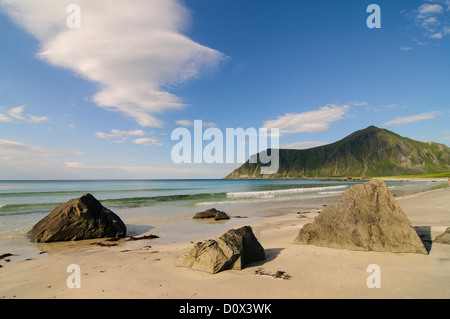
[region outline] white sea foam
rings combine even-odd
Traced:
[[[318,187],[306,188],[298,188],[292,189],[274,190],[266,191],[244,192],[233,192],[227,193],[227,197],[240,198],[258,197],[259,198],[270,198],[278,196],[282,196],[294,194],[309,193],[325,191],[337,189],[344,189],[348,187],[347,185],[341,185],[337,186]]]
[[[327,191],[325,192],[319,192],[319,194],[325,195],[329,195],[340,194],[344,191]]]
[[[323,194],[319,192],[318,193],[312,194],[312,193],[306,197],[300,194],[288,196],[268,197],[235,197],[231,199],[222,201],[206,202],[202,202],[196,203],[192,206],[214,206],[223,205],[246,204],[250,204],[268,202],[268,203],[281,202],[293,200],[314,200],[322,198],[326,198],[334,194]],[[340,194],[342,192],[336,192]]]

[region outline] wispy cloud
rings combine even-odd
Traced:
[[[145,132],[141,130],[121,131],[117,129],[113,129],[110,133],[96,132],[95,134],[98,138],[105,139],[111,139],[115,140],[112,142],[117,143],[122,143],[127,140],[127,138],[135,136],[145,136],[146,134]]]
[[[280,128],[280,134],[299,133],[303,132],[316,133],[324,132],[329,130],[329,125],[334,122],[343,119],[351,107],[348,105],[329,105],[319,108],[321,109],[299,113],[293,113],[280,116],[277,119],[265,121],[263,127],[266,128]]]
[[[368,103],[363,101],[352,101],[347,103],[350,105],[353,106],[364,106],[368,105]]]
[[[392,109],[406,109],[407,107],[406,105],[394,104],[388,104],[390,105],[372,106],[368,106],[364,108],[369,111],[374,111],[378,112],[387,110]]]
[[[162,143],[158,142],[159,141],[155,138],[139,138],[134,140],[133,143],[141,145],[150,146],[155,145],[160,146],[164,145]]]
[[[423,3],[417,10],[417,15],[418,17],[423,19],[428,18],[432,15],[437,14],[443,13],[444,12],[444,8],[439,4]]]
[[[36,123],[40,123],[48,120],[48,117],[42,116],[37,116],[29,114],[24,114],[24,110],[25,106],[18,106],[8,110],[5,114],[0,113],[0,122],[21,122]]]
[[[445,131],[441,131],[440,133],[442,137],[442,139],[446,141],[450,141],[450,130],[443,130]]]
[[[77,170],[80,172],[87,172],[94,171],[101,174],[110,174],[111,171],[125,173],[125,176],[162,176],[174,178],[181,176],[211,176],[211,174],[217,174],[217,170],[213,168],[208,168],[202,167],[198,168],[194,167],[175,167],[147,166],[125,166],[103,165],[93,165],[81,162],[67,162],[63,164],[65,168]],[[224,174],[230,171],[229,170],[224,170]]]
[[[422,4],[415,10],[406,14],[414,23],[424,30],[426,36],[433,39],[441,39],[445,36],[450,34],[450,21],[449,17],[450,13],[450,0],[427,0]]]
[[[62,157],[79,156],[84,154],[80,152],[65,152],[53,150],[45,149],[45,148],[27,145],[20,142],[2,139],[0,139],[0,158],[3,160],[10,160],[27,157],[34,157],[32,158],[41,157],[50,157],[48,158]]]
[[[186,127],[190,127],[194,125],[194,122],[190,120],[177,120],[175,123],[178,125]],[[216,123],[212,122],[202,122],[202,126],[205,127],[215,127],[216,125]]]
[[[97,105],[108,110],[117,111],[137,121],[141,126],[162,127],[163,123],[155,116],[165,111],[184,108],[185,103],[181,98],[169,92],[170,88],[200,76],[204,72],[214,70],[227,57],[222,53],[197,43],[182,34],[189,20],[188,10],[177,0],[79,0],[75,2],[81,7],[81,29],[69,29],[65,23],[69,15],[65,10],[74,1],[68,0],[55,1],[51,0],[0,0],[1,8],[20,26],[39,40],[40,44],[37,56],[51,65],[68,69],[77,75],[97,84],[99,91],[91,98]]]
[[[133,143],[140,145],[144,145],[148,146],[155,145],[162,146],[162,143],[158,142],[157,138],[151,137],[144,137],[147,133],[142,130],[138,130],[122,131],[117,129],[113,129],[110,133],[96,132],[95,134],[98,138],[112,140],[113,143],[122,143],[132,137],[137,137],[141,136],[143,138],[133,139]]]
[[[194,125],[193,121],[187,120],[177,120],[175,123],[178,125],[182,126],[189,127]]]
[[[433,119],[434,118],[440,114],[440,112],[436,111],[431,111],[433,112],[422,113],[417,115],[413,115],[404,117],[399,117],[391,121],[389,121],[383,124],[383,125],[387,126],[398,125],[416,122],[429,119]]]

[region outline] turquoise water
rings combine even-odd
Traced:
[[[106,206],[122,208],[126,207],[149,206],[165,202],[175,203],[181,201],[196,203],[204,201],[235,201],[246,198],[265,198],[269,197],[298,195],[304,193],[317,193],[329,190],[336,191],[345,189],[350,183],[330,182],[325,183],[319,180],[137,180],[83,181],[0,181],[0,216],[48,212],[67,200],[78,197],[86,193],[91,193]]]
[[[160,237],[159,242],[190,241],[206,236],[211,236],[227,229],[262,217],[296,210],[309,209],[338,201],[341,193],[350,186],[359,182],[350,182],[311,180],[91,180],[87,181],[78,180],[74,181],[0,181],[0,254],[19,250],[23,256],[39,253],[39,246],[28,241],[26,234],[35,224],[63,202],[90,192],[107,207],[116,213],[127,225],[128,235],[138,235],[156,231]],[[231,216],[244,216],[248,219],[232,219],[224,223],[202,224],[190,218],[196,213],[213,207],[225,211]],[[431,187],[430,182],[387,182],[393,192],[398,190],[412,192]]]

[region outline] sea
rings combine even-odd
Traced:
[[[217,179],[185,179],[181,180],[32,180],[0,181],[0,254],[11,253],[15,262],[28,259],[41,258],[51,250],[51,245],[36,244],[29,241],[27,234],[35,224],[61,204],[71,199],[90,193],[123,220],[127,227],[127,236],[137,236],[152,234],[159,236],[153,243],[169,243],[183,241],[194,241],[211,238],[231,228],[238,227],[261,218],[283,214],[303,212],[340,201],[340,194],[350,186],[362,182],[356,181],[335,181],[315,179],[252,179],[239,180]],[[420,191],[433,187],[433,182],[421,181],[385,182],[396,197]],[[211,208],[215,208],[226,212],[232,219],[219,222],[192,220],[195,213]]]

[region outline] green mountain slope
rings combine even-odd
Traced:
[[[370,177],[450,172],[450,148],[445,145],[436,143],[425,143],[403,137],[388,130],[371,126],[363,130],[357,131],[341,140],[331,144],[304,150],[280,149],[280,163],[278,173],[271,175],[260,175],[261,164],[247,162],[226,177],[230,179],[237,178],[288,178],[361,176]]]

